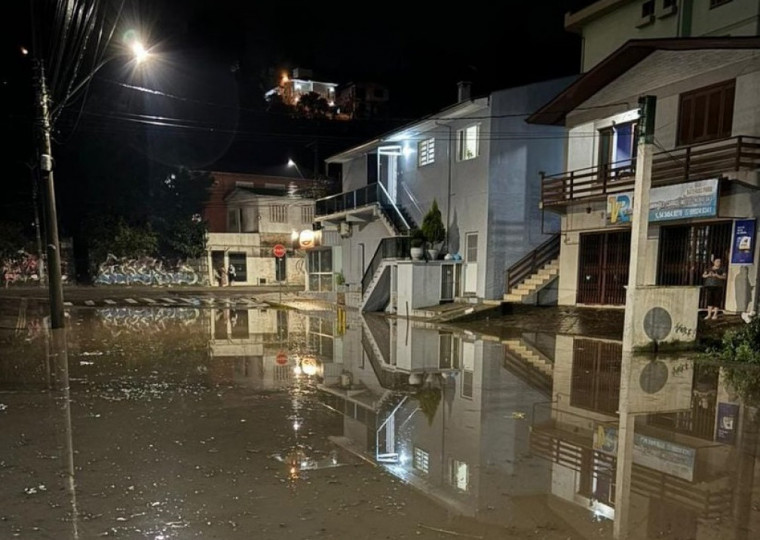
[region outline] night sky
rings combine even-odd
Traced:
[[[82,213],[119,199],[142,199],[150,177],[163,173],[167,167],[294,174],[283,166],[291,156],[307,173],[327,157],[395,127],[434,112],[456,101],[458,80],[471,80],[474,97],[504,88],[577,73],[580,65],[580,38],[563,30],[564,14],[589,4],[590,0],[511,0],[499,3],[472,0],[459,5],[401,2],[361,3],[206,0],[125,0],[115,44],[126,29],[135,28],[155,54],[149,65],[129,71],[121,61],[110,62],[94,76],[82,98],[64,109],[53,133],[62,228],[80,223]],[[2,206],[6,218],[14,212],[28,216],[30,166],[36,158],[32,134],[32,92],[28,57],[21,57],[20,46],[29,46],[32,27],[42,36],[50,29],[30,22],[29,5],[55,4],[53,0],[16,0],[5,5],[2,23],[2,112],[5,144],[0,153],[9,170]],[[391,119],[363,122],[297,122],[268,113],[262,94],[275,85],[281,73],[296,67],[311,68],[316,79],[334,82],[366,81],[385,84],[390,90]],[[106,0],[116,6],[122,0]]]

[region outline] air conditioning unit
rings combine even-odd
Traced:
[[[341,237],[346,238],[351,236],[351,227],[350,223],[346,222],[341,222],[339,225],[339,233]]]

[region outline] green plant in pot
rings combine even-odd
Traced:
[[[410,254],[413,260],[422,260],[424,253],[424,246],[426,239],[424,234],[421,229],[415,228],[410,231],[410,248],[411,246]]]
[[[428,254],[431,260],[436,260],[441,249],[446,236],[446,230],[442,220],[442,215],[436,200],[434,199],[430,208],[423,218],[421,229],[427,243]]]

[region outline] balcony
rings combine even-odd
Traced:
[[[358,215],[366,213],[372,214],[378,207],[396,234],[406,234],[416,225],[404,208],[398,205],[392,200],[384,186],[380,183],[373,183],[359,189],[334,195],[317,200],[315,206],[315,221],[319,222],[344,220],[350,215]]]
[[[694,145],[656,153],[653,157],[652,185],[656,187],[724,176],[727,172],[756,171],[760,166],[760,137],[745,136],[738,137]],[[608,194],[632,191],[634,187],[635,161],[628,161],[593,167],[547,176],[542,173],[541,198],[543,208],[566,206],[581,201],[605,200]]]

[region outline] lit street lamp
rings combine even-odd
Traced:
[[[302,179],[306,179],[302,173],[300,169],[294,160],[290,159],[288,159],[287,166],[290,168],[295,168],[298,173]]]
[[[52,156],[51,133],[53,119],[69,103],[73,96],[87,84],[102,67],[117,56],[112,56],[99,63],[77,84],[70,89],[51,112],[50,106],[51,98],[48,90],[44,62],[36,57],[33,62],[37,112],[36,121],[39,132],[39,168],[43,188],[42,192],[46,229],[46,242],[48,281],[50,304],[50,322],[53,329],[63,328],[65,324],[61,268],[61,259],[53,171],[54,160]],[[131,49],[138,63],[144,61],[149,54],[140,43],[136,41],[131,44]]]

